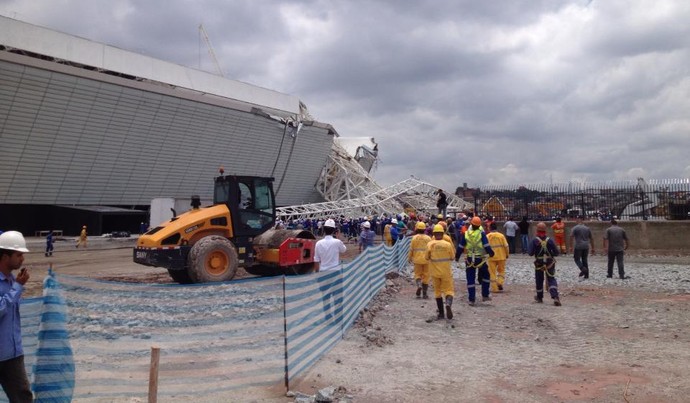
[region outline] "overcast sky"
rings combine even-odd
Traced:
[[[373,136],[379,145],[380,163],[373,176],[384,187],[413,176],[452,191],[466,181],[469,185],[611,180],[690,177],[690,0],[534,0],[490,1],[458,0],[346,0],[282,1],[256,0],[149,0],[145,1],[49,0],[0,0],[0,14],[194,68],[216,71],[197,28],[203,22],[226,77],[298,96],[318,121],[332,124],[342,137]]]

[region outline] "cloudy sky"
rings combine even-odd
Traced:
[[[369,136],[378,141],[381,161],[374,176],[384,187],[412,176],[451,190],[465,182],[471,185],[610,180],[690,177],[690,0],[520,0],[502,1],[444,0],[326,0],[280,1],[258,0],[142,0],[138,1],[62,0],[0,0],[0,14],[176,63],[213,72],[215,68],[197,29],[203,22],[226,77],[299,96],[318,121],[332,124],[343,137]]]

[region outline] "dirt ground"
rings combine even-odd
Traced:
[[[330,386],[339,387],[356,402],[484,401],[489,402],[565,402],[586,401],[609,402],[688,402],[690,390],[687,366],[690,362],[690,293],[651,292],[642,286],[635,288],[581,284],[561,286],[563,307],[554,307],[547,296],[543,305],[533,303],[533,286],[522,284],[508,285],[504,293],[494,295],[494,300],[471,307],[465,303],[463,283],[456,281],[455,319],[427,321],[435,316],[435,301],[414,298],[415,288],[407,276],[391,276],[385,289],[368,308],[342,341],[290,386],[291,390],[313,395],[319,389]],[[95,245],[88,250],[76,249],[70,244],[59,246],[51,259],[36,252],[27,254],[25,262],[32,274],[26,296],[40,295],[41,282],[49,264],[59,273],[123,281],[170,283],[166,270],[135,265],[131,260],[132,240]],[[278,390],[250,400],[282,402],[294,401]],[[689,258],[668,253],[662,260],[688,267],[684,278],[690,278]],[[660,261],[658,256],[650,257],[641,254],[628,257],[629,262]],[[350,254],[357,254],[352,245]]]

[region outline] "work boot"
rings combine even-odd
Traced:
[[[437,319],[444,319],[444,309],[443,302],[442,298],[436,298],[437,307],[438,311]]]
[[[468,305],[470,306],[474,306],[476,305],[475,301],[468,301]]]
[[[501,292],[503,291],[503,287],[502,285],[498,285],[498,291]]]
[[[543,298],[541,298],[537,296],[534,297],[535,302],[539,303],[543,303]]]
[[[421,298],[422,288],[420,287],[418,287],[415,294],[417,299]]]
[[[560,298],[555,298],[554,301],[554,305],[556,306],[560,306],[562,305],[559,299]]]
[[[487,297],[482,297],[482,302],[485,302],[492,301],[492,298],[489,296],[485,296]]]
[[[446,317],[447,319],[451,319],[453,318],[453,314],[451,309],[453,298],[452,296],[446,296]]]
[[[429,298],[427,293],[428,289],[428,284],[422,284],[422,297],[423,299],[427,299]]]

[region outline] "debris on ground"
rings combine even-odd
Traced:
[[[359,312],[359,315],[355,322],[355,327],[359,329],[360,333],[367,341],[367,346],[384,347],[382,346],[393,344],[392,339],[379,327],[373,327],[372,325],[377,314],[379,311],[386,309],[403,287],[412,282],[409,278],[402,276],[396,272],[391,272],[386,274],[386,280],[384,288],[373,298],[368,305]]]
[[[342,386],[336,387],[330,386],[321,389],[314,395],[309,395],[299,392],[289,391],[286,393],[286,397],[295,397],[294,403],[350,403],[354,401],[354,396],[347,393],[347,389]]]

